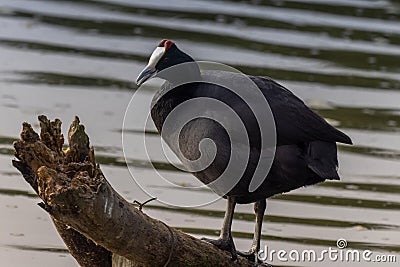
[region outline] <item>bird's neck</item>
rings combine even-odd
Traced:
[[[187,55],[187,58],[184,58],[178,63],[173,66],[166,69],[161,72],[157,76],[166,80],[174,85],[179,85],[184,83],[197,82],[201,81],[201,74],[200,69],[198,65],[191,57]]]

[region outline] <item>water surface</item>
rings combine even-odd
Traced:
[[[37,129],[36,116],[43,113],[52,118],[59,117],[64,123],[64,131],[74,115],[79,115],[89,134],[104,172],[114,187],[129,200],[143,201],[149,198],[133,181],[125,165],[121,139],[122,122],[126,107],[136,87],[133,82],[156,44],[162,38],[172,39],[184,50],[199,60],[211,60],[231,65],[248,74],[270,76],[289,88],[329,121],[352,137],[355,146],[340,146],[339,153],[341,182],[329,182],[295,191],[269,200],[264,223],[262,245],[276,250],[307,249],[320,250],[335,246],[337,238],[346,238],[349,248],[366,249],[383,254],[395,254],[400,262],[400,162],[400,4],[396,1],[293,0],[223,1],[199,0],[193,1],[79,0],[42,0],[38,1],[2,0],[0,6],[0,204],[2,215],[0,219],[0,253],[2,266],[43,266],[43,260],[50,266],[76,266],[75,262],[56,233],[47,214],[35,205],[40,201],[11,165],[13,140],[17,138],[23,121],[30,121]],[[144,209],[146,213],[195,236],[217,236],[226,203],[222,200],[196,209],[173,208],[153,202]],[[233,229],[237,248],[244,251],[251,245],[254,218],[250,204],[237,207]],[[139,153],[128,162],[141,170],[143,177],[149,177],[145,186],[158,189],[159,196],[176,194],[177,189],[160,185],[159,180],[151,178],[152,165],[143,154]],[[156,155],[152,161],[156,168],[179,184],[189,187],[198,183],[192,176],[178,171]],[[183,204],[193,196],[214,197],[206,190],[178,189],[188,196],[182,199]],[[126,134],[134,144],[141,132],[134,121],[129,121]],[[154,81],[149,83],[139,97],[150,99],[160,82]],[[278,265],[299,266],[322,266],[318,263],[274,262]],[[149,106],[136,106],[137,114],[147,114]],[[364,263],[344,263],[340,266],[370,266]],[[338,266],[335,262],[325,262],[325,266]],[[157,135],[148,138],[156,143]],[[398,266],[388,263],[381,266]],[[134,152],[136,147],[127,148]]]

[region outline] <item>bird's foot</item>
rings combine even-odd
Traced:
[[[258,253],[259,251],[255,248],[257,247],[251,247],[249,251],[244,252],[240,251],[237,251],[237,255],[239,255],[246,258],[250,261],[254,262],[254,266],[272,267],[273,266],[269,264],[260,260],[258,257]]]
[[[237,256],[235,247],[232,237],[231,237],[227,239],[223,239],[221,238],[217,239],[201,238],[201,240],[205,241],[212,244],[222,250],[227,251],[231,254],[233,262],[237,260]]]
[[[237,251],[237,254],[248,259],[249,260],[254,262],[257,263],[259,262],[258,256],[258,252],[255,247],[251,247],[249,251],[244,252],[240,251]]]

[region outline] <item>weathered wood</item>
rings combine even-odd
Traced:
[[[51,216],[56,227],[71,253],[81,266],[190,266],[253,266],[253,264],[240,256],[236,262],[232,262],[230,254],[220,250],[212,245],[184,233],[148,216],[131,203],[128,202],[115,191],[106,180],[99,166],[95,161],[94,149],[89,147],[89,139],[76,116],[70,127],[68,135],[69,149],[63,150],[64,139],[61,133],[61,121],[57,120],[51,122],[44,116],[39,116],[41,130],[40,137],[28,123],[24,123],[20,141],[14,141],[15,155],[18,160],[14,160],[13,164],[23,175],[25,179],[33,188],[44,202],[40,204]]]
[[[51,123],[45,116],[39,116],[42,140],[40,140],[39,135],[33,131],[32,127],[28,123],[23,123],[23,129],[20,135],[20,140],[15,142],[14,141],[15,155],[19,160],[12,160],[13,166],[17,168],[21,173],[26,181],[29,183],[36,193],[39,193],[37,172],[38,166],[47,166],[56,168],[57,166],[50,164],[46,159],[50,152],[49,147],[61,157],[63,154],[62,147],[64,140],[61,131],[61,121]],[[92,266],[107,267],[112,267],[112,253],[108,250],[102,247],[75,230],[51,216],[54,224],[58,232],[64,241],[71,254],[81,266],[90,267]],[[45,209],[47,207],[45,203],[38,204]],[[74,122],[79,121],[77,117]],[[46,134],[46,132],[52,134]],[[41,144],[47,144],[48,146]]]

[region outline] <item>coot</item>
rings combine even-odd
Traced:
[[[260,157],[260,132],[253,126],[257,124],[256,118],[251,114],[252,110],[233,92],[218,85],[198,81],[205,75],[217,81],[223,79],[235,82],[239,77],[231,73],[222,71],[209,71],[204,75],[200,70],[192,57],[182,51],[172,42],[168,40],[162,40],[152,54],[146,67],[137,78],[137,84],[139,85],[170,67],[179,65],[186,66],[182,63],[192,63],[181,69],[177,77],[184,77],[197,82],[182,83],[177,86],[176,75],[159,75],[167,80],[153,100],[151,112],[151,116],[158,131],[162,133],[163,125],[169,114],[181,104],[192,99],[201,98],[210,98],[219,100],[230,106],[242,120],[248,133],[248,148],[250,152],[245,170],[237,177],[231,177],[238,181],[229,191],[224,193],[223,197],[227,199],[227,207],[220,236],[217,240],[205,240],[231,253],[233,260],[237,257],[235,246],[231,234],[231,228],[234,210],[236,204],[254,203],[254,208],[256,220],[253,242],[249,251],[240,254],[256,261],[260,245],[261,228],[266,207],[266,199],[272,196],[308,185],[318,183],[328,179],[339,180],[336,142],[352,144],[351,139],[347,135],[333,127],[310,109],[297,97],[283,86],[269,78],[265,77],[247,76],[258,88],[269,104],[275,122],[276,144],[273,160],[269,171],[262,183],[256,190],[249,190],[249,185]],[[216,147],[216,154],[213,162],[204,169],[191,172],[206,185],[215,180],[222,174],[228,163],[232,144],[227,130],[219,123],[211,119],[200,117],[191,120],[182,128],[173,129],[169,126],[169,134],[161,134],[166,142],[179,157],[194,160],[200,156],[199,146],[204,139],[212,139]],[[178,134],[178,145],[174,144],[172,136]],[[204,105],[204,109],[210,109],[209,105]]]

